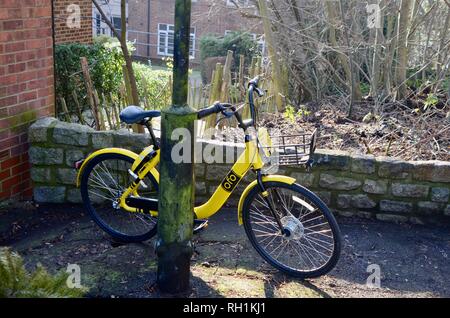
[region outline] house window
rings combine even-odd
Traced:
[[[263,35],[257,38],[257,42],[258,48],[262,55],[266,54],[265,53],[265,40]]]
[[[166,56],[172,56],[174,48],[174,25],[166,24],[158,24],[158,54]],[[195,59],[195,28],[191,28],[190,39],[190,57]]]
[[[113,16],[111,19],[111,21],[118,34],[121,35],[121,25],[122,21],[120,16]],[[114,36],[114,34],[111,29],[111,36]]]
[[[96,20],[95,18],[96,28],[96,34],[97,36],[101,34],[101,18],[100,14],[96,14]]]

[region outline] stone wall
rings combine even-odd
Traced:
[[[316,164],[310,173],[299,167],[280,167],[277,173],[292,176],[301,184],[316,192],[337,214],[344,216],[356,216],[390,221],[420,223],[450,221],[450,162],[434,161],[423,161],[419,162],[403,161],[387,157],[377,157],[361,155],[351,155],[347,152],[320,150],[314,155]],[[34,184],[34,199],[40,202],[80,202],[79,190],[75,188],[75,180],[76,172],[73,167],[73,163],[96,149],[111,146],[122,147],[138,152],[150,143],[149,136],[132,134],[126,131],[106,132],[98,132],[86,126],[63,123],[53,118],[39,119],[29,130],[29,139],[31,144],[30,160],[33,165],[31,173]],[[220,183],[222,177],[226,175],[231,165],[225,164],[196,163],[196,189],[198,202],[204,202]],[[229,204],[236,206],[238,196],[253,177],[251,171],[242,181]],[[235,156],[243,148],[233,148],[229,146],[223,150],[223,157],[230,153]],[[206,143],[201,143],[197,149],[197,154],[204,151]]]

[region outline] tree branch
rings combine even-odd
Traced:
[[[111,30],[117,39],[118,38],[120,42],[120,36],[119,34],[111,22],[108,17],[104,12],[100,5],[98,4],[96,0],[92,0],[93,3],[99,12],[102,17],[105,21],[105,22]]]

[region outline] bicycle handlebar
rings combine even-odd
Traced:
[[[215,102],[214,104],[210,106],[200,110],[197,113],[197,118],[202,119],[210,115],[215,114],[222,112],[226,115],[224,112],[229,108],[233,112],[241,127],[245,129],[249,126],[247,125],[255,126],[256,120],[256,114],[254,102],[254,97],[253,95],[255,91],[260,98],[264,95],[264,92],[258,88],[258,84],[260,79],[258,75],[256,77],[249,81],[248,88],[248,92],[249,104],[251,112],[251,116],[252,120],[251,123],[244,123],[244,122],[234,106],[230,104],[226,103]]]
[[[260,78],[261,77],[257,76],[255,77],[251,80],[250,81],[248,85],[250,87],[252,84],[256,89],[258,86],[258,85]]]
[[[258,88],[258,84],[261,77],[257,76],[251,80],[248,85],[249,88],[248,93],[249,103],[251,115],[254,125],[256,125],[256,111],[254,103],[254,97],[253,95],[255,91],[260,98],[264,95],[263,91]]]
[[[229,108],[232,108],[232,105],[227,103],[225,103],[215,102],[213,105],[200,110],[197,113],[197,118],[200,119],[204,118],[210,115],[221,112]]]

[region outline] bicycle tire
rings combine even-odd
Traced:
[[[290,264],[288,265],[277,259],[270,254],[267,247],[271,241],[264,248],[262,241],[267,238],[258,239],[264,236],[263,232],[273,228],[274,233],[278,230],[280,238],[286,237],[281,232],[274,224],[266,215],[260,214],[260,216],[256,217],[260,211],[252,211],[261,200],[255,203],[255,198],[259,196],[262,200],[261,192],[258,186],[254,187],[245,199],[243,207],[243,222],[246,233],[252,245],[265,261],[282,272],[301,279],[318,277],[324,275],[334,268],[339,259],[341,248],[341,236],[339,228],[334,217],[328,208],[319,197],[309,190],[297,184],[291,185],[279,182],[264,182],[264,186],[269,193],[274,189],[288,190],[299,195],[304,199],[297,198],[292,201],[305,202],[309,209],[314,205],[318,211],[317,214],[323,216],[331,231],[332,235],[332,242],[321,242],[322,240],[312,236],[316,232],[326,236],[318,231],[312,231],[305,234],[306,230],[304,225],[309,221],[304,221],[303,226],[300,219],[298,222],[293,219],[294,214],[286,215],[286,224],[293,228],[292,232],[297,234],[297,238],[285,238],[286,241],[295,241],[292,244],[295,248],[295,244],[301,247],[299,242],[303,239],[306,243],[310,245],[309,248],[317,246],[315,244],[324,245],[323,249],[333,246],[331,254],[327,260],[321,265],[309,270],[296,268]],[[302,249],[302,253],[310,259],[309,249]],[[274,238],[268,238],[271,240],[276,240],[276,234],[268,233],[266,236],[274,235]],[[264,228],[259,232],[256,230],[259,225]],[[301,225],[303,228],[303,236],[300,236],[301,232]],[[300,259],[303,254],[297,253]],[[268,213],[271,212],[266,204]],[[306,265],[307,261],[302,260]],[[285,201],[281,203],[287,205]],[[314,216],[319,220],[319,216]],[[286,242],[286,246],[291,244]],[[309,212],[314,215],[315,212]],[[262,220],[258,224],[258,220]],[[313,265],[315,263],[310,260]],[[299,213],[298,220],[301,214]],[[283,250],[279,253],[282,254]]]
[[[95,169],[107,160],[117,160],[125,162],[128,165],[126,170],[132,166],[134,159],[126,155],[115,153],[108,153],[97,156],[88,162],[85,167],[81,178],[80,190],[84,206],[95,223],[104,231],[115,239],[119,241],[128,243],[133,242],[141,242],[151,238],[157,233],[157,225],[156,218],[152,218],[156,221],[151,225],[153,226],[148,225],[148,227],[143,229],[141,233],[130,234],[115,228],[105,220],[105,218],[100,215],[98,209],[94,206],[95,204],[89,194],[89,178]],[[153,175],[149,174],[144,181],[154,189],[158,192],[158,184]],[[130,220],[132,221],[131,217],[138,215],[133,213],[114,208],[112,209],[119,210],[124,216],[126,215],[130,216]],[[101,200],[101,195],[97,195]],[[127,171],[124,173],[128,175]],[[149,217],[147,214],[145,217]]]

